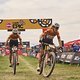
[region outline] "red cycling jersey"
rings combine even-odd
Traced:
[[[13,40],[15,40],[20,39],[21,41],[21,39],[19,35],[17,34],[11,34],[8,38],[8,39]]]

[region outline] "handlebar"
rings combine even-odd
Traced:
[[[42,44],[48,46],[52,48],[56,48],[54,44],[50,44],[42,42]]]

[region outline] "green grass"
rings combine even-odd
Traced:
[[[3,56],[5,57],[1,56],[0,57],[0,80],[80,80],[80,67],[76,65],[65,64],[57,63],[54,70],[52,74],[49,78],[45,78],[41,75],[39,75],[36,73],[36,69],[38,62],[38,60],[36,58],[32,57],[26,57],[20,56],[19,60],[20,64],[21,65],[17,66],[17,73],[14,77],[13,73],[13,69],[9,67],[9,63],[8,56]]]

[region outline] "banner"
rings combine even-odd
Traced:
[[[0,30],[9,30],[15,28],[13,27],[17,27],[19,29],[39,29],[46,28],[52,25],[52,19],[0,19]]]
[[[80,64],[80,52],[64,52],[66,53],[63,52],[59,58],[60,61],[64,63],[64,62],[66,63],[75,64],[73,63],[77,64]],[[59,62],[59,61],[58,60],[58,62]]]

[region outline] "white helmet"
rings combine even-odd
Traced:
[[[16,33],[17,34],[18,33],[18,29],[16,28],[15,27],[12,31],[12,33]]]
[[[59,27],[60,25],[57,23],[54,24],[55,27]]]
[[[57,29],[59,29],[60,25],[57,23],[56,23],[52,26],[55,27]]]

